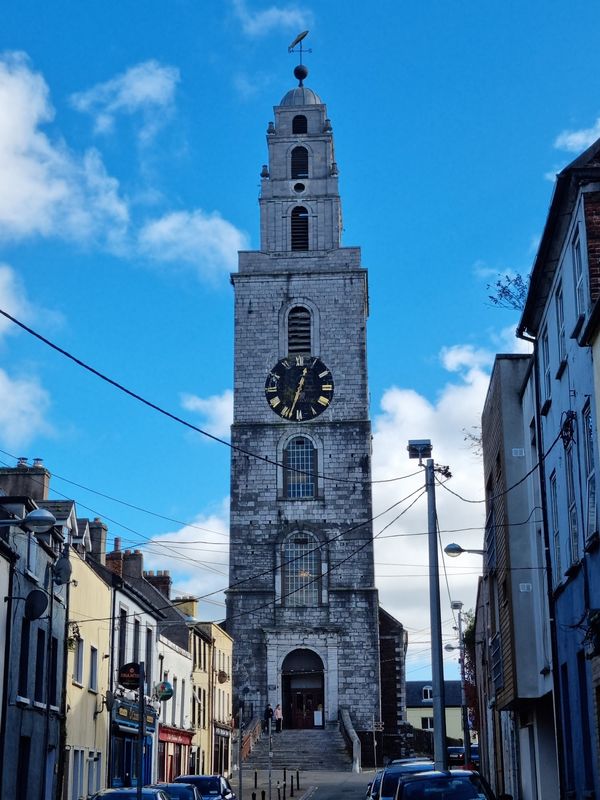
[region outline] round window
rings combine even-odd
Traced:
[[[293,188],[295,192],[300,193],[304,191],[306,186],[302,183],[296,183]]]

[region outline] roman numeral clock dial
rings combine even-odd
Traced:
[[[328,408],[333,398],[334,384],[331,372],[318,357],[295,355],[280,360],[270,371],[265,382],[265,397],[272,410],[280,417],[291,421],[302,422],[315,418]]]

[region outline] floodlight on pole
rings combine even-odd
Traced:
[[[453,557],[458,557],[464,553],[468,553],[480,555],[484,555],[486,551],[479,549],[470,549],[462,547],[456,543],[450,543],[444,547],[444,551],[448,556]]]
[[[36,508],[28,513],[24,518],[18,518],[4,519],[0,520],[0,527],[16,526],[33,533],[45,533],[56,525],[56,519],[50,511],[42,508]]]

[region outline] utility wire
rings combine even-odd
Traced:
[[[368,485],[389,483],[409,478],[420,473],[417,471],[407,475],[373,481],[358,481],[299,469],[258,454],[227,441],[193,424],[140,395],[85,362],[54,343],[1,308],[0,314],[8,319],[25,331],[79,366],[120,391],[160,414],[216,442],[224,445],[234,451],[263,462],[282,468],[287,471],[320,478],[338,483],[348,483],[354,485]]]

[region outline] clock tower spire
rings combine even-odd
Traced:
[[[367,272],[361,265],[360,248],[341,246],[341,208],[332,129],[325,105],[316,92],[303,84],[309,72],[302,63],[293,71],[300,84],[284,94],[267,129],[268,163],[261,169],[260,218],[260,250],[240,252],[238,272],[232,275],[235,300],[234,414],[231,474],[230,588],[227,593],[227,629],[234,639],[234,690],[261,710],[266,703],[281,704],[286,727],[314,728],[336,725],[341,708],[348,709],[356,730],[367,730],[380,715],[380,681],[377,592],[374,586],[371,480],[371,442],[366,365]]]

